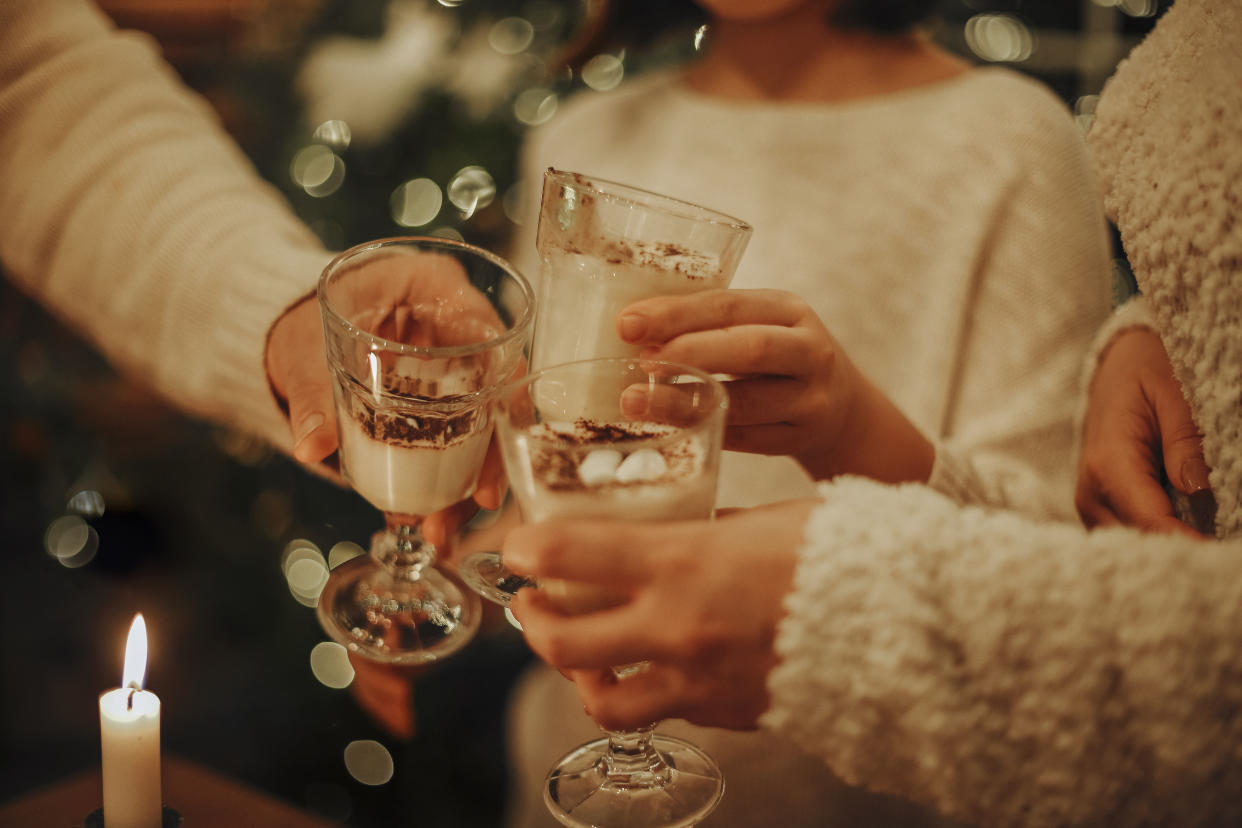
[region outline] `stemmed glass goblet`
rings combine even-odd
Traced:
[[[512,383],[495,398],[496,434],[512,491],[527,522],[538,522],[554,518],[606,518],[629,521],[685,520],[710,517],[713,513],[728,395],[719,381],[696,369],[670,363],[604,358],[548,367]],[[635,731],[614,733],[576,748],[561,759],[546,778],[545,801],[556,819],[567,826],[615,826],[626,828],[666,828],[696,824],[716,807],[724,788],[721,770],[707,754],[685,740],[654,734],[654,725]],[[541,579],[539,586],[566,613],[584,612],[621,603],[607,587]],[[640,664],[616,668],[619,678]]]
[[[492,430],[490,403],[494,392],[522,368],[534,314],[533,292],[523,277],[507,262],[482,249],[448,239],[407,237],[373,241],[344,251],[326,267],[319,281],[318,295],[333,383],[342,476],[359,494],[384,513],[386,528],[373,538],[370,553],[334,567],[318,600],[317,615],[327,634],[353,652],[379,662],[416,665],[444,657],[467,644],[479,626],[481,609],[477,596],[458,582],[454,573],[436,567],[437,551],[420,530],[425,518],[471,496],[488,451]]]

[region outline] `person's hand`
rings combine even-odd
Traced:
[[[735,290],[715,289],[687,295],[650,298],[630,304],[617,317],[617,331],[624,341],[645,346],[643,358],[688,364],[710,373],[731,375],[727,384],[730,402],[724,448],[744,452],[792,456],[817,480],[848,472],[888,482],[927,480],[934,455],[933,447],[884,394],[861,374],[809,305],[795,294],[776,290]],[[626,413],[638,417],[645,412],[627,408]]]
[[[735,512],[716,520],[640,524],[599,520],[553,522],[517,527],[508,534],[502,551],[505,563],[520,574],[607,587],[621,602],[608,609],[579,615],[565,615],[540,590],[521,589],[510,606],[533,650],[574,680],[586,711],[605,729],[626,729],[668,718],[683,718],[700,725],[750,729],[770,703],[765,679],[777,660],[773,647],[778,623],[784,615],[783,597],[790,591],[805,519],[818,500],[803,500]],[[618,681],[609,667],[647,661],[647,668]]]
[[[1084,524],[1090,527],[1124,524],[1151,531],[1199,533],[1178,519],[1161,483],[1164,477],[1181,493],[1194,496],[1208,491],[1208,470],[1201,448],[1202,440],[1158,334],[1146,328],[1133,328],[1119,333],[1106,348],[1096,367],[1088,398],[1076,494],[1076,506]]]
[[[487,331],[501,323],[490,303],[471,288],[459,264],[442,255],[396,256],[368,261],[365,279],[355,280],[358,304],[374,309],[352,321],[375,334],[391,340],[422,346],[454,345],[485,338]],[[287,405],[295,458],[321,475],[342,483],[334,463],[338,442],[331,375],[326,356],[321,312],[314,294],[289,309],[274,323],[268,335],[265,361],[272,390]],[[506,483],[497,449],[494,444],[488,450],[473,497],[427,518],[422,530],[431,542],[441,547],[479,508],[498,509],[504,497]],[[411,262],[423,262],[424,267],[410,268]]]
[[[409,741],[416,735],[415,709],[413,696],[416,679],[426,668],[382,664],[350,653],[349,660],[354,670],[354,677],[349,686],[349,691],[354,700],[370,719],[394,739]]]

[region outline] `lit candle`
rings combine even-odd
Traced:
[[[103,816],[106,828],[159,828],[162,821],[162,807],[160,753],[160,700],[155,694],[141,689],[146,672],[147,646],[146,630],[142,615],[137,614],[131,626],[126,644],[122,686],[104,693],[99,699],[102,756]]]

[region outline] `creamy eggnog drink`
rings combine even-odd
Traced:
[[[510,486],[527,523],[562,518],[605,518],[623,521],[651,521],[708,518],[713,513],[727,398],[721,383],[689,366],[621,359],[602,359],[567,363],[543,369],[502,390],[495,409],[495,428]],[[606,589],[544,581],[539,586],[573,612],[612,602],[613,596]],[[640,389],[647,401],[641,410],[625,410],[622,395]],[[583,387],[620,389],[618,393],[590,400],[584,408]]]
[[[642,347],[625,343],[616,332],[616,320],[622,309],[633,302],[654,296],[687,294],[710,288],[727,288],[731,274],[722,271],[719,262],[701,254],[667,245],[661,247],[633,243],[617,246],[605,257],[560,249],[550,250],[542,256],[538,316],[532,359],[535,368],[585,359],[612,357],[637,357]]]
[[[521,469],[510,481],[525,521],[536,522],[557,518],[606,518],[628,521],[678,520],[710,517],[713,510],[717,482],[710,447],[703,444],[703,436],[685,435],[675,428],[661,423],[627,422],[610,424],[580,420],[575,423],[540,423],[506,441],[506,467]],[[617,603],[613,593],[605,588],[544,579],[539,586],[569,612],[583,612]]]
[[[340,424],[340,455],[344,477],[362,497],[384,512],[425,517],[469,497],[473,491],[491,434],[491,427],[483,412],[475,410],[456,415],[442,416],[371,410],[358,405],[355,415]]]
[[[471,640],[481,621],[479,598],[457,581],[455,568],[438,568],[436,546],[421,534],[424,519],[472,495],[492,434],[491,402],[496,391],[523,369],[534,318],[534,293],[514,267],[485,250],[451,240],[427,237],[404,237],[366,242],[342,253],[323,270],[318,289],[326,353],[332,377],[342,477],[364,498],[383,513],[385,531],[373,534],[369,553],[333,567],[316,604],[316,616],[330,637],[354,654],[389,664],[426,664],[455,652]]]
[[[542,522],[568,518],[603,518],[621,522],[709,518],[713,511],[727,403],[722,383],[687,365],[621,358],[577,361],[544,368],[501,389],[495,407],[495,429],[509,481],[525,522]],[[693,825],[714,807],[724,789],[719,769],[709,756],[686,740],[660,736],[649,726],[629,733],[614,733],[573,749],[555,764],[545,779],[544,801],[562,823],[598,825],[635,824],[610,818],[649,809],[663,825]],[[537,589],[564,612],[578,614],[625,604],[630,596],[616,584],[583,576],[583,580],[538,579]],[[594,397],[587,408],[575,411],[572,403],[584,401],[580,388],[608,386],[622,392]],[[639,554],[647,550],[623,548],[607,553],[591,545],[574,551],[581,554]],[[614,674],[626,677],[644,668],[642,664],[614,667]],[[476,566],[479,583],[496,570],[494,560],[490,569]],[[463,561],[463,572],[473,559],[485,564],[484,553],[476,553]],[[573,823],[566,818],[570,814],[590,817]]]
[[[750,226],[732,217],[683,201],[583,175],[549,169],[545,174],[537,237],[541,268],[538,292],[539,301],[531,364],[536,369],[578,360],[615,357],[637,358],[642,347],[625,343],[616,332],[617,318],[623,308],[635,301],[656,296],[685,294],[728,286],[752,232]],[[578,390],[585,404],[593,396],[608,397],[620,389],[597,381]],[[568,400],[568,410],[574,410],[575,400]]]

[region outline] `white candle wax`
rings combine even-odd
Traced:
[[[160,752],[160,700],[154,693],[139,689],[145,669],[146,653],[145,627],[140,615],[135,618],[127,644],[123,686],[104,693],[99,700],[102,759],[103,815],[106,828],[160,828],[162,821],[162,806]]]

